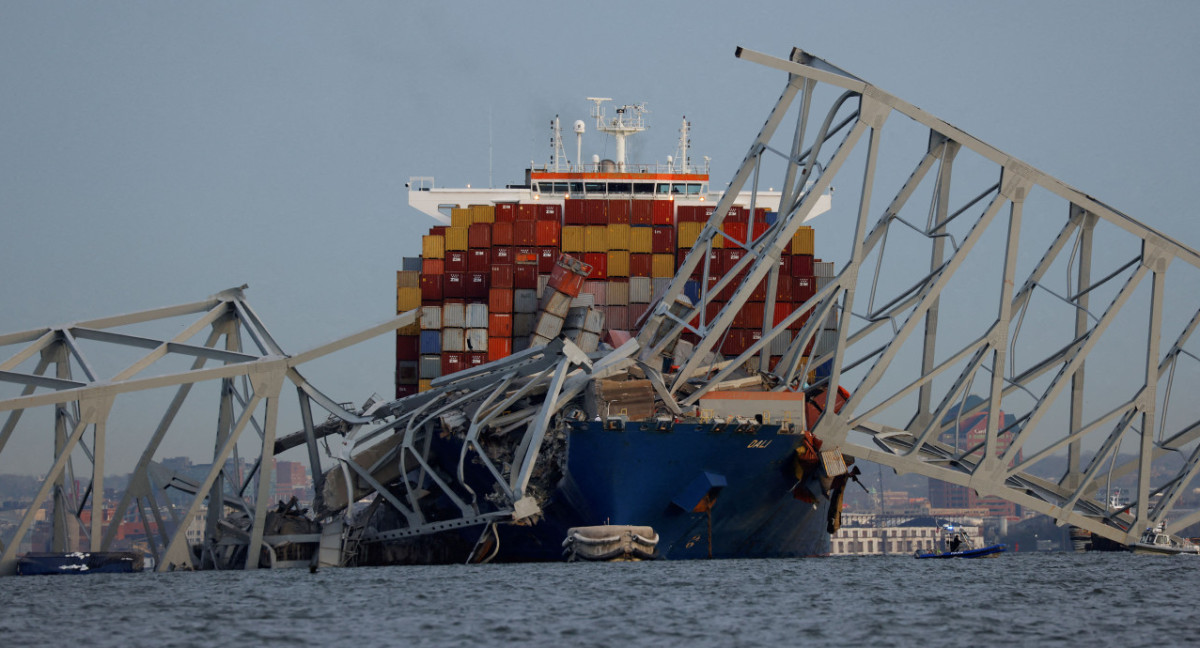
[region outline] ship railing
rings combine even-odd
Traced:
[[[434,177],[430,176],[413,176],[415,177],[410,177],[406,187],[411,190],[420,191],[429,191],[435,187]]]
[[[640,174],[709,174],[709,163],[707,159],[702,166],[693,164],[685,166],[671,163],[634,164],[626,163],[623,173]],[[578,173],[611,173],[615,171],[615,165],[610,161],[605,162],[581,164],[554,167],[550,165],[534,166],[532,170],[538,172]]]

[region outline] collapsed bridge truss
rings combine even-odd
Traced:
[[[0,404],[9,415],[0,431],[0,460],[26,409],[51,408],[53,460],[30,507],[12,532],[0,533],[0,573],[9,573],[44,501],[53,500],[55,549],[65,550],[68,526],[81,527],[93,552],[110,548],[118,525],[90,513],[103,491],[108,415],[119,396],[161,388],[177,389],[162,418],[140,443],[141,455],[113,520],[135,507],[153,531],[148,543],[159,569],[258,566],[264,555],[289,542],[321,543],[323,564],[349,563],[360,542],[384,542],[480,526],[481,547],[491,525],[535,519],[540,507],[536,478],[558,426],[592,381],[619,372],[637,372],[652,383],[661,413],[695,415],[706,393],[752,374],[769,390],[846,394],[845,404],[804,423],[829,447],[906,472],[918,473],[994,495],[1116,541],[1129,542],[1158,522],[1174,533],[1200,519],[1179,506],[1200,468],[1200,404],[1170,394],[1195,389],[1199,353],[1190,344],[1200,317],[1197,252],[802,50],[783,60],[739,48],[737,56],[786,73],[788,82],[724,195],[664,297],[648,313],[635,340],[589,357],[565,339],[437,380],[429,392],[356,410],[331,401],[295,370],[301,363],[417,321],[415,311],[295,357],[283,353],[236,288],[196,304],[0,336],[0,348],[24,345],[0,364],[0,382],[21,391]],[[272,455],[305,446],[318,493],[317,518],[335,533],[339,555],[326,561],[324,533],[273,533],[267,519]],[[194,384],[219,382],[213,462],[201,478],[189,482],[153,461]],[[804,304],[778,300],[779,255],[837,180],[843,180],[838,208],[816,222],[822,254],[833,252],[841,234],[847,255]],[[766,177],[783,179],[779,217],[756,239],[740,241],[723,232],[724,218],[739,191],[758,192]],[[720,358],[721,342],[755,291],[765,291],[762,338],[735,358]],[[129,365],[107,377],[98,375],[83,348],[85,341],[145,351]],[[297,387],[301,430],[278,438],[275,432],[285,380]],[[152,338],[117,329],[198,313],[199,317],[174,336]],[[354,504],[371,496],[393,515],[388,527],[353,520]],[[461,445],[455,469],[434,460],[431,446],[449,429]],[[717,242],[745,250],[736,267],[717,269],[710,261]],[[209,505],[199,556],[189,546],[186,527],[208,501]],[[244,436],[256,451],[248,474],[227,469]],[[1103,494],[1121,480],[1133,480],[1132,499],[1114,507]],[[190,367],[145,378],[148,369],[168,357],[191,359]],[[470,468],[492,475],[491,493],[473,491],[463,473]],[[82,490],[70,487],[80,459],[92,467]],[[679,300],[688,280],[700,281],[699,301]],[[319,450],[332,434],[343,438],[323,464]],[[192,496],[178,507],[165,502],[168,487]],[[232,530],[222,517],[239,511],[248,524]],[[329,413],[324,424],[313,421],[313,403]],[[974,434],[956,434],[967,421]]]
[[[1162,523],[1173,533],[1200,521],[1200,511],[1172,511],[1200,471],[1200,420],[1193,393],[1199,353],[1189,344],[1200,318],[1200,257],[1194,250],[827,62],[796,49],[787,61],[739,48],[738,57],[787,73],[787,84],[703,233],[640,335],[643,357],[652,357],[685,331],[700,337],[696,352],[674,377],[673,396],[702,373],[705,353],[715,348],[756,285],[766,282],[767,310],[761,339],[679,402],[689,406],[743,362],[758,359],[768,371],[766,349],[785,336],[788,351],[770,372],[779,390],[844,389],[850,393],[845,407],[809,423],[817,436],[848,454],[994,495],[1121,543],[1136,541],[1144,528]],[[843,210],[822,218],[833,232],[842,229],[848,256],[812,299],[785,317],[773,317],[780,252],[836,177],[853,190],[838,193]],[[757,240],[747,242],[740,265],[714,277],[707,262],[734,194],[758,190],[770,164],[782,167],[783,198],[777,223]],[[701,302],[679,313],[667,309],[692,275],[700,277]],[[1133,479],[1132,498],[1112,505],[1107,493],[1121,479]],[[796,114],[794,130],[778,144],[774,136],[791,108]],[[738,288],[718,312],[708,305],[730,281]],[[966,440],[953,432],[966,422],[977,428]],[[822,115],[814,107],[825,92],[830,108]],[[793,338],[787,328],[798,321],[805,324]],[[819,249],[829,251],[829,241],[822,232]]]

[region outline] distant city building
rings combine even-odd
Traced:
[[[950,520],[925,516],[910,518],[864,514],[843,513],[843,525],[831,538],[831,556],[910,555],[918,551],[925,552],[938,550],[937,543],[940,537],[942,523],[952,521],[963,526],[967,533],[974,538],[982,539],[982,527],[979,519],[962,518]]]
[[[1021,517],[1020,508],[1014,503],[995,496],[980,496],[973,489],[929,478],[929,501],[933,509],[986,509],[988,517],[1007,518],[1015,521]],[[959,413],[956,406],[943,419],[943,431],[940,437],[941,443],[966,451],[986,443],[988,410],[983,410],[964,416],[959,420],[957,436],[953,427]],[[1011,432],[998,435],[996,442],[998,452],[1004,452],[1011,444],[1013,436]],[[969,410],[982,403],[983,399],[977,396],[969,396],[964,404],[964,409]],[[999,428],[1003,428],[1014,422],[1014,417],[1001,412]],[[982,456],[982,449],[966,456],[977,458]]]

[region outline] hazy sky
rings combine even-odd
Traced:
[[[1191,207],[1200,150],[1196,112],[1200,94],[1200,4],[1189,2],[788,2],[425,3],[373,2],[0,2],[0,232],[0,333],[197,300],[231,286],[249,283],[248,297],[288,352],[297,352],[388,318],[394,311],[395,275],[402,257],[419,255],[419,235],[432,224],[405,204],[409,176],[435,176],[439,185],[488,184],[490,155],[495,185],[519,181],[527,163],[548,159],[549,119],[586,119],[589,95],[647,104],[652,130],[631,146],[633,158],[661,160],[673,152],[681,115],[693,122],[693,154],[711,156],[714,187],[728,181],[785,81],[780,73],[733,58],[738,45],[786,58],[792,46],[802,47],[1194,247],[1200,247],[1200,229]],[[385,335],[306,372],[335,399],[360,401],[372,392],[392,393],[394,344]],[[586,152],[603,152],[603,141],[589,134]]]

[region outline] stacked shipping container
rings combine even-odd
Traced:
[[[397,312],[420,309],[420,324],[397,331],[396,397],[427,390],[432,379],[507,356],[563,333],[592,350],[604,330],[634,331],[652,301],[666,292],[675,271],[695,245],[714,207],[677,204],[670,200],[629,199],[615,200],[568,200],[562,205],[541,202],[474,205],[451,209],[451,225],[434,227],[423,238],[421,259],[406,259],[397,277]],[[813,230],[802,226],[782,256],[772,320],[777,325],[817,291],[821,274],[832,276],[832,266],[815,260]],[[718,278],[742,261],[745,245],[763,235],[776,216],[770,212],[733,206],[709,255],[685,287],[685,294],[695,303],[701,296],[700,278],[707,263],[710,277]],[[761,337],[765,316],[766,280],[754,292],[719,345],[722,353],[736,356]],[[706,310],[706,320],[715,317],[739,283],[731,280]],[[787,347],[782,340],[770,349],[773,362]],[[788,327],[796,331],[805,323],[799,318]]]

